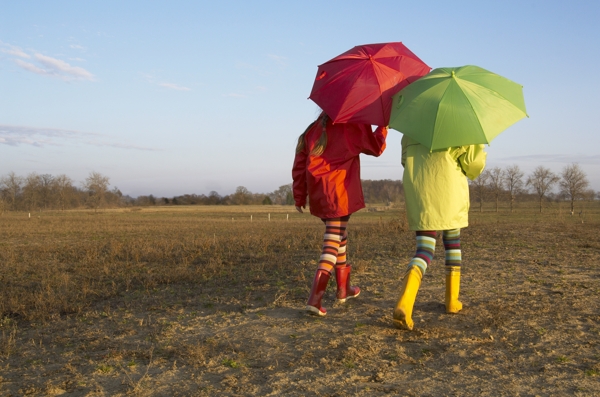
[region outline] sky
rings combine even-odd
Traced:
[[[308,98],[319,65],[357,45],[400,41],[432,68],[477,65],[522,84],[528,116],[507,129],[487,147],[489,168],[519,165],[526,176],[541,165],[559,174],[565,166],[576,163],[586,172],[591,188],[600,191],[600,135],[598,128],[600,74],[589,71],[600,64],[600,2],[587,0],[419,1],[338,0],[268,1],[147,1],[0,1],[0,178],[12,171],[23,177],[30,173],[68,175],[79,185],[93,170],[109,177],[111,186],[130,196],[149,195],[169,197],[189,193],[226,195],[243,186],[253,193],[267,193],[291,182],[291,168],[297,138],[318,113],[317,105]],[[361,155],[362,179],[402,179],[400,132],[390,130],[386,152],[378,158]]]

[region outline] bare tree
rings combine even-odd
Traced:
[[[110,206],[119,207],[122,203],[123,194],[116,186],[110,191],[105,192],[105,202]],[[151,194],[148,197],[149,205],[156,205],[157,203],[156,197]]]
[[[495,211],[498,212],[499,202],[500,197],[504,191],[504,174],[503,170],[499,167],[495,167],[490,170],[489,169],[488,185],[493,196],[494,196],[496,205],[495,206]]]
[[[597,193],[592,189],[588,189],[584,192],[583,196],[586,201],[594,201],[597,195]]]
[[[37,208],[39,208],[41,179],[39,174],[33,172],[26,177],[22,192],[26,209],[33,211]]]
[[[575,162],[573,164],[566,166],[561,173],[561,178],[559,184],[562,193],[569,198],[570,202],[571,216],[574,212],[574,201],[579,198],[582,198],[589,184],[589,182],[585,173]]]
[[[469,183],[472,187],[476,197],[479,202],[479,209],[482,213],[483,202],[487,191],[488,180],[490,176],[490,172],[488,170],[484,170],[475,180],[469,181]]]
[[[53,193],[52,189],[54,177],[49,174],[43,174],[39,176],[40,187],[39,185],[39,190],[40,206],[46,209],[52,205]]]
[[[56,197],[58,205],[60,209],[65,210],[68,199],[69,196],[74,189],[73,183],[72,179],[62,173],[61,175],[56,176],[53,180],[52,185],[52,189]]]
[[[504,183],[507,190],[510,196],[510,209],[512,214],[515,200],[517,195],[523,191],[524,185],[523,181],[524,173],[520,170],[519,166],[515,164],[506,168],[504,172]]]
[[[216,205],[221,203],[222,197],[215,191],[211,191],[209,194],[207,201],[207,204],[212,205]]]
[[[250,201],[252,194],[247,188],[243,186],[240,186],[236,188],[236,192],[232,195],[233,203],[233,204],[242,205],[246,205],[250,203]]]
[[[386,183],[383,187],[382,192],[385,198],[386,204],[391,205],[392,202],[399,202],[402,197],[403,187],[401,183]]]
[[[3,195],[10,206],[10,209],[14,211],[18,208],[18,200],[20,196],[22,190],[23,184],[23,178],[18,176],[14,172],[10,172],[7,176],[0,179],[0,189]]]
[[[289,184],[281,186],[276,190],[269,194],[269,198],[270,198],[272,203],[282,205],[288,204],[287,199],[291,194],[292,198],[292,202],[293,204],[292,184]]]
[[[86,179],[83,185],[88,194],[87,200],[89,205],[96,211],[105,201],[105,195],[108,190],[109,182],[109,178],[104,176],[97,172],[92,171]]]
[[[542,211],[542,203],[545,196],[559,180],[558,176],[549,169],[542,166],[538,166],[534,171],[528,178],[526,184],[527,186],[531,186],[534,191],[538,195],[539,199],[539,204],[540,214]]]

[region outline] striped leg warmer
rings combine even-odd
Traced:
[[[347,263],[347,257],[346,253],[347,243],[347,233],[346,231],[342,237],[338,250],[337,257],[337,261],[335,267],[345,267]]]
[[[416,244],[417,248],[414,256],[408,264],[408,271],[414,266],[417,266],[421,270],[421,274],[424,275],[434,256],[436,241],[436,231],[416,231]]]
[[[454,267],[461,266],[461,257],[460,234],[460,229],[454,229],[452,230],[447,230],[443,231],[443,242],[445,250],[445,265]]]
[[[321,269],[331,273],[338,260],[339,249],[346,231],[349,218],[349,216],[344,216],[346,217],[327,219],[325,221],[326,228],[324,236],[322,252],[319,262],[318,269]],[[345,245],[344,247],[344,257],[345,255]]]

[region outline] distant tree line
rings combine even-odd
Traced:
[[[591,201],[600,198],[600,193],[589,188],[589,182],[585,173],[578,164],[571,164],[564,167],[560,174],[555,174],[549,169],[539,165],[531,174],[526,177],[517,164],[504,168],[496,167],[486,170],[476,179],[470,182],[471,200],[478,204],[480,212],[482,211],[484,201],[492,201],[495,205],[495,210],[499,211],[499,201],[509,201],[512,213],[516,201],[537,201],[539,205],[539,211],[542,212],[544,203],[550,201],[569,201],[571,214],[575,211],[575,202],[583,200]]]
[[[78,185],[66,175],[56,175],[31,173],[24,177],[11,173],[0,178],[0,213],[7,211],[22,211],[61,210],[80,208],[90,208],[96,210],[109,207],[187,205],[294,205],[292,184],[283,185],[271,193],[253,193],[243,186],[238,186],[233,194],[223,196],[213,190],[208,194],[187,194],[171,197],[157,197],[151,194],[134,197],[123,195],[117,187],[110,189],[109,178],[97,172],[91,172],[87,178]],[[497,212],[501,201],[508,201],[512,212],[517,201],[538,201],[540,213],[546,201],[568,201],[573,213],[576,201],[600,199],[600,193],[589,189],[589,182],[585,173],[578,164],[572,164],[565,167],[559,175],[542,166],[537,167],[527,178],[517,165],[487,169],[475,180],[469,182],[474,207],[482,211],[484,202],[493,202]],[[362,180],[365,203],[387,205],[403,201],[403,183],[398,180]]]
[[[26,211],[61,210],[81,208],[90,208],[96,210],[102,208],[136,206],[195,205],[295,205],[291,184],[284,185],[269,193],[253,193],[243,186],[238,186],[233,194],[223,196],[212,190],[208,195],[188,194],[171,197],[158,197],[151,194],[132,197],[124,194],[116,187],[110,188],[110,178],[97,172],[91,172],[87,178],[78,185],[69,176],[32,173],[24,177],[11,172],[7,175],[0,177],[0,213],[7,211]],[[363,180],[364,199],[369,203],[390,203],[402,200],[403,192],[401,181],[383,180],[375,181]]]
[[[18,176],[13,171],[0,178],[0,213],[7,210],[16,211],[36,211],[57,209],[61,210],[86,207],[96,210],[105,207],[112,207],[120,205],[123,196],[118,188],[109,189],[109,178],[96,172],[91,172],[87,178],[82,182],[80,186],[76,186],[74,181],[68,176],[63,174],[55,176],[48,174],[31,173],[25,177]]]
[[[146,206],[161,205],[295,205],[292,189],[292,184],[287,184],[280,187],[274,191],[269,193],[253,193],[243,186],[239,186],[233,194],[222,196],[217,191],[211,191],[208,195],[186,194],[170,198],[164,197],[159,198],[152,195],[144,196],[139,196],[136,198],[125,196],[123,201],[128,205]],[[363,180],[362,183],[366,203],[391,203],[403,200],[403,190],[401,181],[384,180]]]

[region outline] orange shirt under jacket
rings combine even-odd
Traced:
[[[351,214],[365,207],[360,175],[360,153],[375,156],[381,155],[386,147],[387,128],[380,127],[373,133],[370,125],[343,123],[334,124],[329,120],[326,127],[327,131],[327,145],[323,154],[318,156],[308,154],[318,141],[322,131],[320,118],[306,133],[304,137],[305,141],[304,150],[296,154],[292,170],[293,184],[293,190],[295,205],[302,207],[306,205],[306,199],[308,194],[311,214],[322,219],[336,218]]]

